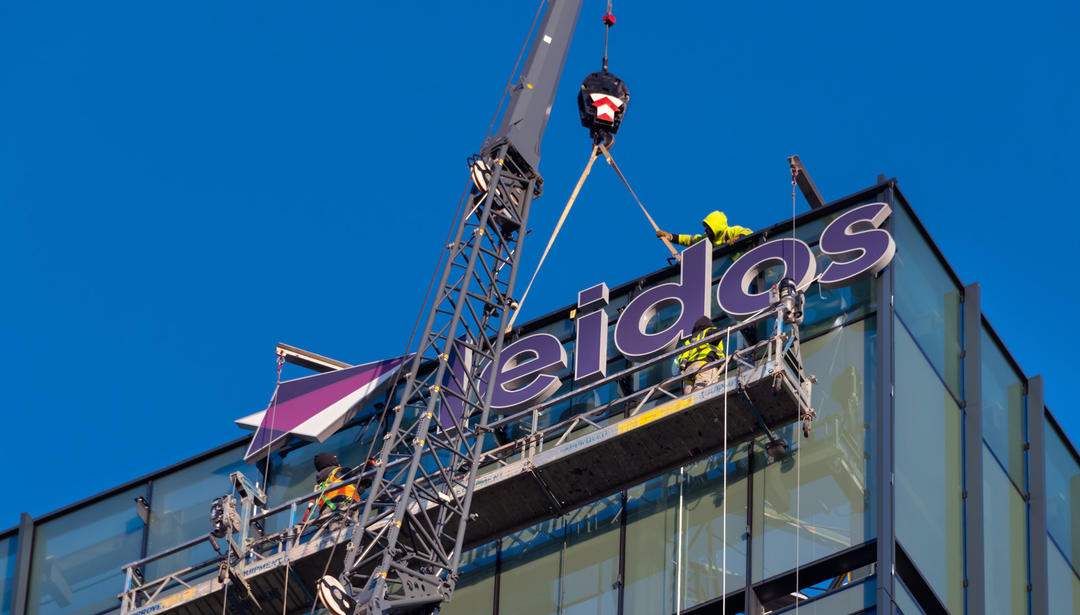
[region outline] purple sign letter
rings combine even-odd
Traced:
[[[553,375],[568,366],[566,350],[555,336],[543,333],[524,337],[505,347],[500,356],[500,364],[494,376],[495,387],[492,395],[491,410],[498,414],[508,414],[546,400],[558,389],[561,383],[559,379]],[[491,382],[492,365],[488,364],[481,377],[481,386],[486,394],[486,383]]]
[[[584,384],[603,378],[606,374],[608,314],[602,309],[608,304],[608,288],[602,283],[579,292],[578,303],[579,314],[576,320],[575,369],[574,381]],[[598,310],[586,314],[590,310]]]
[[[801,240],[786,238],[772,241],[757,247],[743,255],[726,271],[717,288],[717,300],[720,307],[730,316],[744,316],[753,314],[769,306],[768,289],[761,289],[755,293],[750,293],[750,285],[761,273],[774,266],[784,266],[784,272],[780,277],[791,277],[799,290],[805,290],[812,282],[817,269],[811,248]]]
[[[691,335],[694,322],[710,313],[709,290],[711,286],[711,268],[712,246],[710,241],[700,241],[682,252],[679,283],[667,283],[646,290],[633,300],[624,310],[615,327],[615,344],[620,353],[630,360],[645,360],[671,349],[683,337]],[[646,333],[647,326],[662,309],[679,305],[680,315],[675,323],[656,333]]]
[[[888,232],[879,228],[891,213],[889,204],[879,202],[860,206],[845,213],[833,221],[822,233],[819,244],[822,252],[834,261],[827,267],[819,281],[822,288],[836,288],[849,285],[867,276],[877,274],[891,261],[895,252],[895,242]]]

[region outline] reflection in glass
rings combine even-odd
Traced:
[[[898,206],[894,210],[894,238],[898,247],[893,261],[895,285],[894,299],[896,312],[908,327],[912,336],[957,399],[962,399],[961,365],[962,336],[960,291],[904,210]]]
[[[14,590],[13,586],[17,548],[17,533],[8,537],[0,539],[0,615],[10,615]]]
[[[523,615],[552,615],[558,612],[560,558],[563,542],[563,527],[560,519],[551,519],[502,539],[502,572],[500,576],[499,612]]]
[[[867,541],[875,537],[872,481],[874,460],[868,456],[874,433],[876,388],[876,319],[867,318],[802,344],[802,352],[806,371],[819,379],[813,390],[812,405],[818,414],[809,438],[802,438],[801,429],[791,425],[780,432],[793,445],[790,453],[775,460],[764,454],[763,439],[756,448],[755,464],[753,543],[754,582],[791,570],[796,563],[796,533],[798,537],[798,560],[802,565]]]
[[[985,565],[985,605],[992,605],[995,613],[1027,614],[1028,599],[1026,587],[1028,582],[1026,533],[1027,523],[1027,508],[1026,503],[1005,474],[984,443],[982,447],[983,462],[983,498]]]
[[[156,554],[200,536],[206,535],[210,530],[209,511],[213,499],[231,493],[233,487],[228,477],[233,472],[241,470],[253,483],[261,479],[257,470],[243,462],[242,457],[246,447],[240,446],[198,463],[156,479],[152,485],[150,522],[147,549],[148,555]],[[145,575],[147,580],[156,579],[183,568],[204,562],[214,557],[215,552],[207,542],[198,546],[147,564]]]
[[[1026,427],[1023,378],[1011,366],[1001,349],[983,326],[981,336],[981,381],[983,436],[996,457],[1005,465],[1014,482],[1022,488],[1026,488],[1026,480],[1024,447],[1026,440]]]
[[[145,494],[143,486],[123,492],[41,524],[35,528],[27,610],[28,615],[89,615],[108,610],[119,610],[120,604],[117,596],[123,589],[124,578],[121,567],[140,558],[144,524],[137,515],[134,497]]]
[[[682,589],[680,607],[687,608],[723,595],[726,551],[726,589],[729,594],[744,586],[746,553],[747,456],[743,446],[739,451],[733,449],[727,462],[727,530],[725,539],[723,510],[724,506],[723,478],[725,457],[719,454],[687,466],[682,474],[677,470],[628,490],[625,609],[627,615],[673,612],[676,607],[675,591],[677,570],[682,570],[678,582]],[[681,535],[682,565],[676,566],[677,545]],[[682,496],[682,515],[680,520],[680,492]]]
[[[896,590],[894,600],[898,610],[901,615],[925,615],[925,613],[918,605],[917,601],[900,578],[894,577]]]
[[[1048,543],[1048,588],[1050,613],[1065,615],[1080,615],[1080,579],[1053,543]]]
[[[895,320],[895,419],[895,529],[897,538],[943,603],[956,615],[963,612],[963,568],[961,470],[962,439],[960,410],[903,325]]]
[[[1048,532],[1062,554],[1076,569],[1080,569],[1080,466],[1069,450],[1062,436],[1048,419],[1044,419],[1046,447],[1045,457],[1046,467],[1047,519]]]
[[[619,547],[621,496],[614,496],[585,506],[567,514],[564,518],[564,532],[565,548],[562,561],[560,591],[561,613],[565,615],[614,615],[617,611],[617,586],[619,563]]]
[[[493,542],[463,553],[459,567],[459,576],[451,601],[443,604],[439,611],[440,615],[478,615],[493,612],[495,576],[497,553],[497,543]]]
[[[798,604],[798,612],[802,615],[839,615],[853,613],[862,613],[865,608],[876,604],[876,589],[874,581],[876,577],[871,577],[866,580],[803,603]],[[775,611],[776,615],[796,612],[796,607],[792,606],[780,611]]]

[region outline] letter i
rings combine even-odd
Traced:
[[[586,383],[601,379],[606,375],[607,349],[607,331],[609,319],[603,308],[609,303],[609,292],[606,284],[602,283],[579,292],[577,305],[579,313],[576,320],[575,367],[575,382]]]

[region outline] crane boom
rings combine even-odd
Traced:
[[[473,195],[463,216],[456,220],[454,239],[447,247],[439,282],[420,343],[379,454],[376,473],[346,555],[340,584],[352,597],[344,602],[356,615],[428,611],[450,597],[454,589],[489,411],[493,388],[482,384],[480,374],[487,364],[498,365],[530,206],[542,181],[538,171],[541,141],[583,0],[550,0],[497,134],[486,143],[473,164]]]

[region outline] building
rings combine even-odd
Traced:
[[[964,285],[930,238],[894,181],[883,182],[797,217],[795,235],[814,248],[826,224],[855,205],[884,201],[893,208],[886,225],[897,245],[895,258],[879,275],[842,289],[809,288],[801,339],[804,368],[818,378],[811,397],[818,416],[807,439],[794,424],[782,430],[793,450],[775,459],[765,454],[761,437],[476,548],[465,555],[453,601],[443,606],[442,614],[606,614],[719,613],[725,601],[730,612],[793,612],[798,588],[802,613],[1080,613],[1080,457],[1044,404],[1042,377],[1024,375],[981,311],[978,284]],[[118,612],[124,565],[206,534],[209,502],[229,490],[228,474],[238,470],[267,486],[270,506],[307,495],[313,483],[312,457],[319,451],[334,450],[345,464],[359,465],[377,434],[370,419],[381,407],[370,407],[322,445],[298,443],[271,458],[268,471],[243,464],[246,437],[38,518],[23,516],[18,526],[0,533],[0,615],[95,615]],[[546,408],[539,420],[549,425],[677,374],[666,361],[595,390],[584,398]],[[608,311],[612,323],[634,294],[679,276],[671,266],[612,289]],[[547,332],[571,347],[576,337],[571,305],[522,326],[524,333]],[[207,543],[147,564],[143,577],[157,578],[215,556]],[[737,255],[722,247],[713,256],[714,285]],[[609,344],[608,374],[625,371],[628,362]],[[288,526],[288,510],[264,519],[268,534]],[[558,373],[562,393],[575,387],[571,368]],[[771,238],[792,232],[789,220],[762,232]],[[501,435],[511,441],[529,428],[511,424]],[[661,311],[659,324],[679,314]]]

